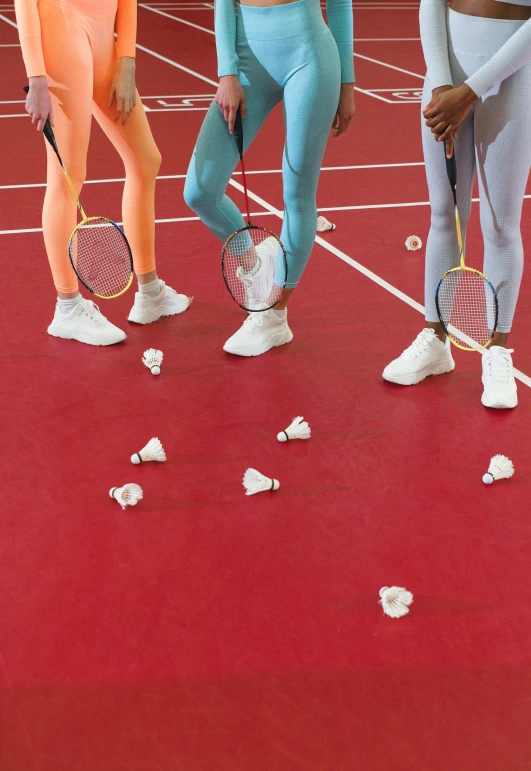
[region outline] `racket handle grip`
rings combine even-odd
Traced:
[[[234,127],[234,136],[238,151],[241,159],[243,156],[243,125],[241,111],[240,107],[238,107]]]
[[[455,155],[455,146],[453,152],[451,158],[447,158],[447,145],[445,140],[444,147],[446,166],[447,173],[449,181],[453,191],[456,191],[457,181],[457,169]]]
[[[45,137],[49,143],[52,147],[62,165],[62,161],[60,157],[52,127],[48,119],[47,119],[44,126],[43,133]],[[29,92],[29,86],[24,86],[23,89],[26,94],[30,93]]]

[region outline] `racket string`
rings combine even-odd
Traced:
[[[266,229],[251,225],[233,234],[226,242],[223,249],[223,275],[231,295],[240,306],[248,310],[264,310],[276,304],[283,292],[287,277],[287,271],[285,250],[277,237]]]
[[[437,294],[437,302],[440,318],[450,338],[456,341],[458,345],[474,350],[486,346],[491,339],[497,323],[497,302],[495,293],[491,284],[477,271],[459,269],[446,274],[441,281]],[[466,339],[453,332],[449,327],[456,328]]]
[[[70,252],[72,263],[81,281],[95,294],[102,297],[111,297],[121,293],[129,284],[132,272],[132,264],[131,255],[128,243],[120,228],[110,221],[103,218],[97,218],[80,223],[74,232],[70,244]]]

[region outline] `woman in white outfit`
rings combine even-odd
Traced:
[[[482,357],[483,405],[492,408],[514,408],[518,402],[510,348],[506,348],[519,292],[523,266],[523,250],[520,223],[525,190],[531,164],[531,0],[454,0],[447,11],[446,0],[421,0],[420,13],[421,37],[427,68],[422,107],[423,117],[422,137],[431,208],[431,226],[426,248],[425,294],[426,327],[404,353],[385,368],[383,378],[402,385],[414,385],[428,376],[446,373],[455,368],[449,344],[437,315],[434,298],[437,283],[444,272],[459,264],[452,195],[445,168],[444,140],[450,156],[454,145],[458,172],[458,204],[464,234],[469,219],[473,183],[477,172],[480,195],[480,216],[484,245],[484,272],[495,286],[499,300],[499,324],[491,344]]]

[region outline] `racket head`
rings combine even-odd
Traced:
[[[76,227],[72,233],[69,244],[69,254],[72,266],[82,284],[94,295],[102,299],[112,299],[120,296],[131,286],[133,279],[133,261],[130,246],[122,229],[112,220],[98,216],[83,219]]]
[[[465,266],[461,266],[448,271],[443,275],[438,284],[435,297],[437,312],[445,332],[453,344],[460,349],[470,351],[479,351],[487,347],[491,341],[497,328],[498,318],[498,298],[493,285],[481,272]]]
[[[249,312],[261,312],[274,308],[283,295],[287,280],[287,261],[285,248],[276,234],[266,228],[255,226],[250,223],[245,227],[240,229],[227,238],[222,250],[222,269],[224,281],[231,296],[240,307]]]

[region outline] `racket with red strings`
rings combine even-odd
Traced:
[[[278,236],[269,229],[255,225],[251,222],[249,201],[243,156],[243,125],[240,109],[235,120],[234,135],[239,155],[247,218],[247,225],[233,233],[224,244],[222,251],[222,270],[224,281],[231,296],[240,307],[249,312],[266,311],[276,306],[283,294],[287,280],[287,266],[286,251]]]

